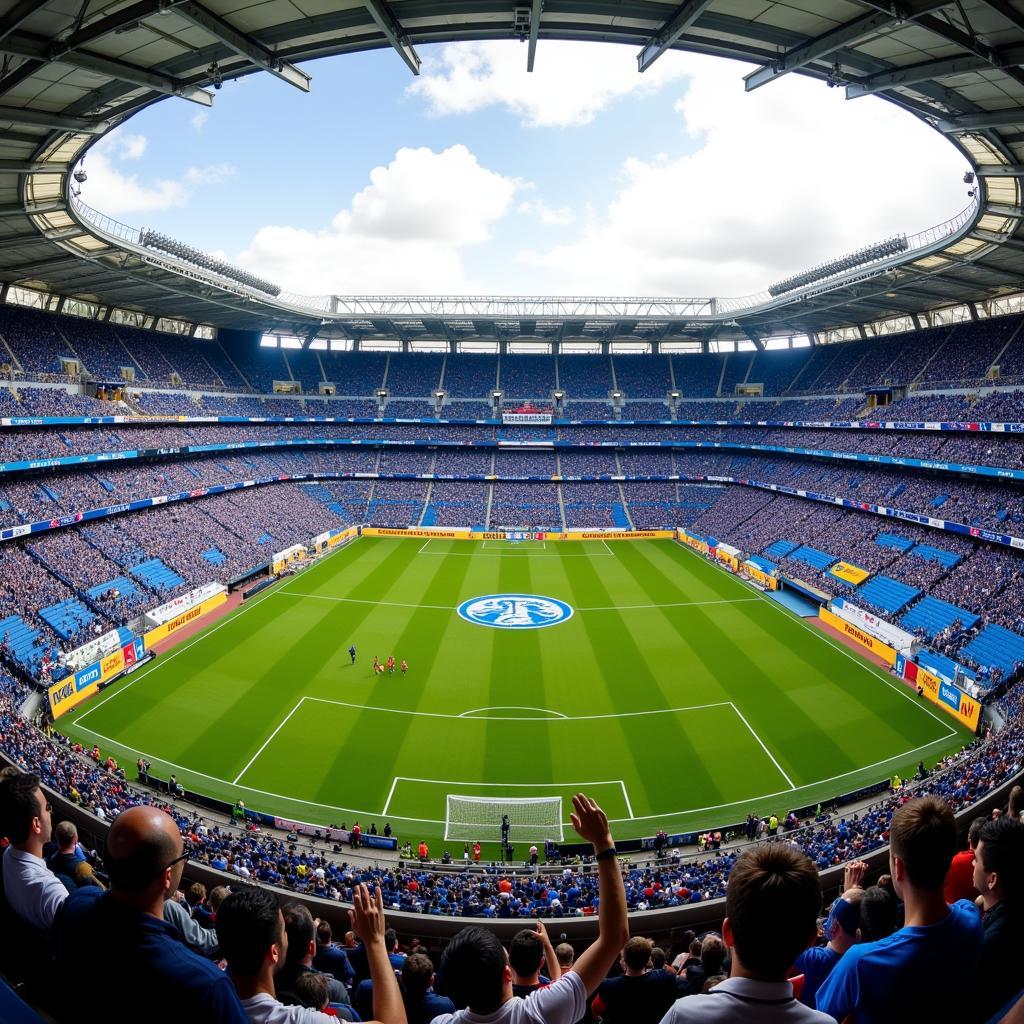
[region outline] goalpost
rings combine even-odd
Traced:
[[[511,842],[545,840],[563,841],[562,797],[491,798],[448,794],[446,799],[445,840],[480,841],[500,841],[502,816],[508,814],[510,827],[509,836]]]

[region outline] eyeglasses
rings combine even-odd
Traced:
[[[180,862],[186,861],[189,857],[189,853],[185,852],[168,863],[161,871],[161,873],[167,870]]]

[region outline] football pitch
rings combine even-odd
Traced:
[[[935,761],[970,738],[967,732],[894,679],[764,595],[672,541],[485,542],[364,537],[257,597],[59,720],[58,728],[123,760],[130,769],[141,753],[163,777],[172,772],[189,788],[287,818],[319,824],[390,823],[402,840],[443,839],[448,795],[505,798],[562,797],[565,822],[570,794],[582,788],[603,805],[622,837],[699,829],[805,806]],[[372,672],[373,656],[408,660],[408,675]]]

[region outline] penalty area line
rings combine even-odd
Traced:
[[[796,786],[788,775],[751,725],[747,719],[739,709],[734,702],[729,702],[735,712],[765,753],[769,758],[786,781],[792,791],[798,788]]]
[[[292,716],[304,702],[307,699],[303,696],[295,705],[288,714],[279,724],[233,781],[231,785],[237,785],[239,781],[253,764]]]

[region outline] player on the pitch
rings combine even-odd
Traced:
[[[377,675],[380,670],[381,666],[380,667],[379,657],[375,655],[374,657],[372,669],[375,676]]]
[[[407,661],[404,658],[401,662],[401,672],[403,677],[407,675],[408,669]]]
[[[356,647],[353,643],[349,648],[348,651],[351,660],[351,664],[354,664],[356,660]]]
[[[395,668],[395,659],[393,655],[388,657],[387,664],[388,674],[394,674]]]

